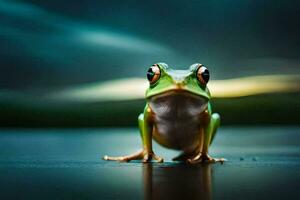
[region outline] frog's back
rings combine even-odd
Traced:
[[[156,141],[162,145],[171,148],[175,149],[182,150],[194,149],[199,144],[200,138],[200,127],[201,129],[200,115],[207,107],[207,100],[199,96],[193,95],[189,93],[183,92],[171,92],[173,93],[165,94],[160,96],[154,97],[149,101],[149,105],[151,109],[154,114],[154,129],[153,136]]]

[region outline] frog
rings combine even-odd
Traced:
[[[139,130],[142,142],[142,149],[135,153],[129,155],[112,157],[105,155],[102,159],[110,161],[123,161],[128,162],[134,160],[140,160],[145,163],[152,162],[162,162],[165,160],[154,153],[152,145],[153,140],[164,147],[171,149],[177,150],[182,152],[178,156],[172,159],[174,161],[184,162],[192,164],[201,163],[213,163],[220,162],[222,163],[227,160],[223,158],[214,158],[209,155],[209,149],[215,137],[217,130],[220,125],[220,114],[212,112],[211,99],[211,95],[207,85],[210,78],[210,73],[207,67],[199,63],[192,64],[187,70],[179,70],[170,68],[166,63],[157,63],[152,65],[148,68],[147,75],[149,86],[145,93],[146,104],[143,112],[138,117],[138,122]]]

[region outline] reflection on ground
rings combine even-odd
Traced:
[[[173,199],[187,199],[191,200],[196,199],[211,200],[212,194],[211,165],[207,164],[198,165],[194,166],[188,166],[184,164],[164,166],[155,165],[151,164],[153,163],[143,164],[143,172],[144,190],[145,200]]]

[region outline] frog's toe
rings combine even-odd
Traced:
[[[226,161],[228,161],[224,158],[213,158],[206,154],[204,155],[202,155],[202,160],[207,163],[213,163],[220,162],[222,164]]]
[[[187,163],[193,164],[200,163],[213,163],[220,162],[222,164],[226,161],[228,161],[224,158],[213,158],[206,154],[202,154],[201,153],[197,154],[195,157],[188,159],[187,158]]]
[[[155,160],[160,163],[165,161],[164,160],[163,158],[156,155],[153,156],[154,160]]]
[[[118,161],[123,162],[121,161],[125,162],[127,161],[125,158],[125,156],[113,157],[105,155],[103,158],[103,160],[112,161]]]
[[[157,162],[163,162],[163,158],[160,157],[156,155],[152,152],[148,153],[144,150],[142,150],[138,152],[130,155],[124,156],[115,157],[111,157],[106,155],[102,158],[105,160],[110,161],[130,162],[132,160],[143,160],[144,163],[153,161],[153,160]]]
[[[126,156],[112,157],[106,155],[102,158],[105,160],[109,161],[113,161],[128,162],[132,160],[139,160],[143,159],[144,151],[143,150],[136,153],[129,155]]]
[[[143,158],[143,162],[146,163],[153,161],[153,160],[160,163],[164,161],[163,158],[162,158],[158,156],[153,153],[146,153]]]
[[[192,158],[190,158],[186,160],[187,163],[192,164],[201,163],[203,161],[202,158],[202,154],[200,153],[198,154]]]
[[[220,162],[222,164],[228,160],[224,158],[214,158],[214,162]]]

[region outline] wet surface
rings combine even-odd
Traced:
[[[132,129],[0,129],[0,191],[1,199],[149,199],[284,199],[300,199],[300,127],[223,127],[219,132],[211,148],[211,155],[217,157],[224,157],[229,160],[224,164],[204,165],[188,165],[171,162],[171,158],[176,156],[179,152],[170,151],[155,144],[154,149],[157,154],[165,158],[165,163],[142,164],[138,162],[122,163],[104,161],[99,159],[106,154],[113,155],[121,155],[135,152],[141,146],[138,130]]]

